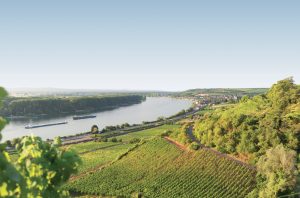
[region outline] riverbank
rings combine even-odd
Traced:
[[[148,129],[153,128],[164,125],[165,124],[172,124],[180,120],[184,119],[188,117],[196,114],[200,111],[204,109],[206,106],[202,106],[201,108],[196,108],[189,112],[183,113],[185,114],[175,115],[171,116],[163,120],[153,121],[146,124],[135,125],[131,127],[125,128],[121,130],[115,130],[107,132],[94,134],[100,137],[109,138],[117,136],[124,135],[130,133]],[[93,135],[90,131],[85,133],[72,136],[63,137],[61,138],[64,146],[65,145],[73,144],[91,141],[93,141],[95,138],[91,136]]]

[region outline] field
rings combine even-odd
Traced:
[[[255,171],[248,168],[228,159],[222,158],[214,153],[205,150],[193,151],[181,150],[159,137],[156,137],[139,146],[120,159],[103,169],[84,176],[76,180],[69,182],[66,187],[73,193],[85,195],[120,196],[130,196],[134,194],[141,194],[146,197],[243,197],[252,190],[255,185]]]

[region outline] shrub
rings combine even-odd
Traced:
[[[162,121],[166,120],[166,118],[162,116],[161,116],[157,118],[157,121]]]
[[[190,149],[197,150],[201,147],[200,146],[197,142],[192,142],[190,146]]]
[[[59,137],[55,137],[53,141],[53,144],[57,146],[61,146],[62,144],[61,138],[58,136]]]
[[[114,137],[109,140],[112,142],[117,142],[118,141],[117,138]]]
[[[164,131],[161,135],[161,137],[165,137],[170,135],[172,132],[171,130],[168,130]]]
[[[99,131],[99,129],[97,125],[93,125],[91,128],[91,133],[98,133]]]
[[[102,142],[107,142],[109,140],[105,137],[101,137],[97,139],[99,140],[97,141]]]
[[[130,140],[129,143],[134,144],[135,143],[139,143],[141,140],[138,138],[134,138]]]

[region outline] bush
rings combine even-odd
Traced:
[[[161,116],[157,118],[157,121],[162,121],[166,120],[166,118],[162,116]]]
[[[164,131],[161,135],[161,137],[165,137],[171,135],[169,134],[174,133],[170,130],[168,130]]]
[[[119,139],[118,142],[122,142],[122,139]]]
[[[197,150],[201,147],[200,146],[197,142],[192,142],[190,146],[190,149]]]
[[[97,141],[102,142],[107,142],[109,140],[105,137],[101,137],[97,139],[99,140]]]
[[[58,136],[54,138],[53,143],[53,144],[57,146],[61,146],[62,144],[61,138]]]
[[[17,158],[18,164],[14,164],[6,157],[7,155],[4,151],[0,150],[0,159],[1,163],[0,172],[0,184],[1,188],[0,193],[0,197],[68,197],[68,191],[62,189],[62,185],[70,179],[71,174],[76,173],[81,161],[78,155],[70,151],[61,151],[57,145],[45,142],[39,137],[30,136],[22,139],[17,145],[18,159]]]
[[[117,138],[114,137],[109,140],[112,142],[117,142],[118,141]]]
[[[125,128],[130,127],[130,124],[126,123],[125,123],[121,125],[121,128]]]
[[[98,133],[99,131],[99,129],[97,125],[93,125],[91,128],[91,133]]]
[[[134,144],[135,143],[139,143],[141,140],[138,138],[134,138],[130,140],[129,143]]]

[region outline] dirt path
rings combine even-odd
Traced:
[[[180,149],[186,151],[188,150],[187,147],[172,139],[168,137],[164,137],[165,140],[172,144],[173,144]]]

